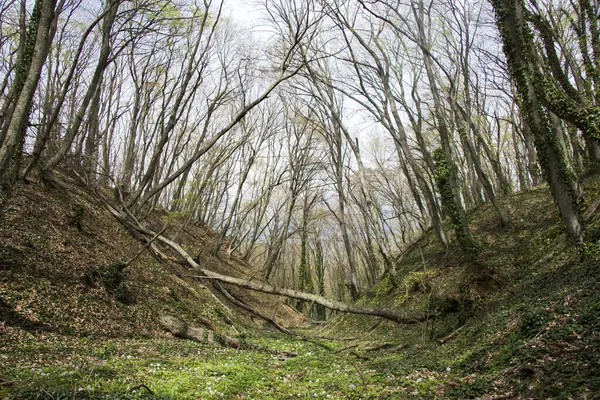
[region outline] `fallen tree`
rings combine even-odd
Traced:
[[[162,315],[158,317],[158,321],[161,326],[176,337],[191,340],[205,344],[217,344],[228,347],[237,348],[242,347],[242,342],[240,340],[223,335],[215,331],[192,326],[175,317],[167,315]]]
[[[332,310],[348,313],[381,317],[400,324],[415,324],[431,318],[431,314],[420,311],[403,312],[386,308],[363,307],[344,303],[313,294],[286,288],[278,288],[268,284],[223,275],[201,267],[179,244],[159,233],[154,232],[145,226],[124,206],[121,212],[116,209],[107,202],[105,203],[110,212],[127,226],[147,236],[156,242],[161,242],[169,247],[182,257],[189,266],[201,274],[184,275],[188,277],[206,280],[213,280],[264,293],[285,296],[291,298],[312,302],[322,305]],[[155,247],[152,242],[151,248],[161,254]]]
[[[313,294],[285,288],[279,288],[263,283],[254,282],[219,274],[205,269],[199,268],[203,275],[182,275],[188,277],[202,279],[210,279],[248,289],[255,291],[271,294],[280,295],[300,300],[315,302],[335,311],[381,317],[402,324],[412,324],[425,321],[429,316],[423,312],[400,312],[395,310],[384,308],[380,308],[362,307],[344,303]]]

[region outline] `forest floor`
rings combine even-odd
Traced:
[[[431,311],[432,318],[425,323],[405,326],[365,316],[339,315],[324,324],[313,324],[276,297],[230,288],[235,294],[262,314],[274,315],[279,324],[299,332],[299,337],[276,332],[266,323],[228,303],[199,282],[183,277],[188,269],[177,262],[160,262],[147,252],[135,258],[143,247],[82,188],[71,193],[32,184],[20,186],[0,216],[0,399],[285,399],[300,398],[323,399],[600,399],[600,246],[598,239],[576,249],[565,238],[547,189],[541,186],[504,200],[514,224],[502,228],[491,206],[483,205],[470,216],[481,250],[476,263],[465,260],[457,249],[442,250],[431,235],[425,235],[397,259],[396,268],[360,300],[359,304]],[[178,216],[165,213],[152,217],[156,231],[168,223],[167,236],[174,237],[209,270],[247,278],[257,274],[248,265],[227,256],[213,257],[214,235],[208,228],[188,225]],[[173,338],[155,322],[159,313],[175,315],[198,327],[208,320],[217,331],[260,345],[262,349],[233,349]],[[598,181],[586,182],[587,202],[599,195]],[[123,271],[113,269],[115,262],[136,259]],[[590,225],[600,228],[598,217]]]

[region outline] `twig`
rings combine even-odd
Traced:
[[[365,355],[360,354],[354,351],[349,353],[360,359],[366,360],[370,360],[370,357],[369,357]]]
[[[131,393],[139,389],[143,388],[147,390],[150,394],[154,396],[155,395],[153,391],[146,385],[145,384],[142,384],[135,386],[128,390],[129,393]]]
[[[381,344],[363,348],[362,351],[369,352],[371,352],[386,348],[391,348],[395,346],[391,343],[385,343]]]
[[[352,345],[348,345],[341,348],[335,351],[334,353],[337,354],[349,349],[358,347],[358,344],[354,344]]]

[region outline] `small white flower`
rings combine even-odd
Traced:
[[[353,390],[355,387],[355,385],[353,384],[349,384],[348,386],[350,390]]]

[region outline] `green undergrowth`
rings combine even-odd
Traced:
[[[591,240],[578,247],[567,241],[547,191],[542,187],[518,194],[504,204],[511,212],[513,225],[502,227],[491,206],[480,207],[471,217],[472,228],[481,252],[475,263],[463,258],[459,250],[453,247],[443,251],[430,234],[424,237],[399,258],[395,269],[376,286],[362,302],[371,305],[383,304],[430,312],[431,318],[426,324],[402,327],[389,323],[380,324],[371,331],[369,338],[376,341],[395,340],[407,346],[401,353],[382,357],[372,362],[393,374],[410,376],[411,371],[418,371],[430,378],[420,380],[421,388],[415,398],[481,399],[490,397],[543,399],[550,398],[600,398],[600,258],[597,251],[600,242]],[[341,317],[323,330],[323,334],[351,335],[363,326],[371,326],[366,318]],[[597,216],[590,224],[590,231],[600,222]]]
[[[501,398],[530,399],[600,399],[600,243],[592,233],[579,248],[567,242],[546,187],[523,192],[503,201],[511,216],[512,225],[502,227],[491,205],[482,206],[469,216],[479,254],[476,260],[466,258],[454,244],[445,250],[429,232],[396,258],[395,267],[358,302],[363,305],[429,312],[430,317],[424,324],[402,325],[365,316],[338,315],[326,323],[297,328],[306,338],[277,334],[252,324],[246,314],[228,311],[199,283],[174,276],[186,271],[176,263],[166,268],[146,254],[129,267],[121,263],[137,253],[140,245],[134,241],[117,249],[98,245],[99,241],[108,242],[115,227],[99,228],[101,223],[110,225],[87,208],[81,223],[82,235],[60,218],[43,229],[26,231],[16,220],[10,228],[13,235],[0,237],[0,308],[5,322],[0,325],[0,398],[19,399],[397,399],[478,399]],[[244,338],[268,351],[214,347],[174,338],[159,329],[153,316],[164,311],[197,325],[208,319],[225,334]],[[191,243],[205,243],[206,249],[214,247],[207,236],[190,228],[179,233]],[[277,298],[257,297],[254,305],[269,314]],[[218,262],[200,248],[193,251],[202,263]],[[589,223],[591,232],[600,228],[599,216]],[[84,244],[90,255],[74,251]],[[68,208],[56,211],[54,215],[68,215]],[[131,239],[120,232],[121,243]],[[595,193],[594,182],[587,192]],[[227,268],[217,263],[212,268]],[[0,227],[8,233],[8,224]]]
[[[292,351],[298,355],[290,358],[266,352],[202,346],[193,342],[173,339],[94,341],[50,336],[42,346],[38,341],[18,346],[10,356],[2,360],[6,368],[4,378],[19,383],[3,388],[1,393],[13,392],[10,398],[36,399],[69,398],[95,399],[108,398],[215,399],[247,398],[270,399],[310,398],[327,399],[392,398],[405,389],[418,392],[427,391],[426,385],[408,376],[406,371],[388,370],[386,364],[405,356],[400,354],[363,360],[350,353],[335,353],[334,349],[342,347],[339,342],[319,341],[306,341],[273,334],[256,338],[254,342],[273,349]],[[139,385],[143,385],[152,391],[153,395]],[[140,387],[132,393],[131,388]]]

